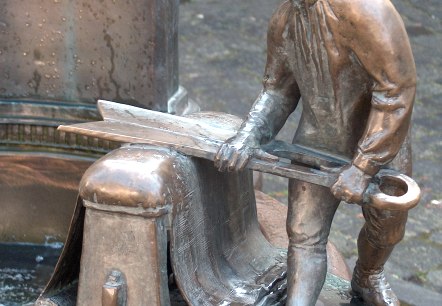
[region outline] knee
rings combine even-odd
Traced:
[[[310,224],[302,222],[298,223],[288,221],[287,226],[287,233],[289,238],[289,242],[290,246],[295,247],[299,247],[303,248],[310,247],[314,247],[325,248],[328,238],[328,232],[324,231],[320,226],[315,226],[314,224]]]

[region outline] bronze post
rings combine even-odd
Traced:
[[[179,163],[182,156],[168,150],[127,146],[110,153],[98,161],[86,171],[80,184],[80,192],[86,208],[81,265],[77,301],[77,305],[126,305],[122,302],[117,303],[118,297],[117,289],[110,295],[108,276],[117,270],[126,279],[120,288],[127,287],[126,295],[127,305],[170,305],[167,278],[167,239],[166,230],[168,213],[174,200],[174,195],[180,192],[176,188],[176,178],[172,174],[173,164]],[[120,297],[120,301],[126,300]]]

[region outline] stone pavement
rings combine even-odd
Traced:
[[[433,305],[442,304],[442,106],[442,26],[442,6],[440,0],[393,0],[405,23],[411,42],[418,72],[418,88],[413,117],[414,178],[418,181],[424,193],[419,206],[411,211],[405,238],[397,247],[386,267],[390,280],[399,295],[410,305]],[[182,0],[180,16],[180,81],[189,92],[190,97],[198,103],[203,110],[224,111],[244,117],[258,94],[265,61],[267,19],[282,0]],[[341,205],[334,220],[331,238],[347,259],[351,266],[357,255],[356,240],[363,218],[359,208],[351,205]],[[266,175],[264,185],[265,192],[286,203],[286,179]],[[299,114],[297,110],[277,137],[289,141],[293,134]]]

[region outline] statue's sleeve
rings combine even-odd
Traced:
[[[284,33],[286,30],[291,7],[290,2],[284,2],[276,11],[273,15],[269,23],[267,38],[267,60],[263,80],[263,88],[253,105],[239,132],[253,134],[264,143],[272,139],[282,127],[290,114],[294,111],[300,98],[299,89],[288,62],[285,46],[286,35]]]
[[[408,38],[401,18],[390,2],[383,0],[357,0],[349,2],[351,9],[342,23],[341,30],[342,37],[344,37],[348,47],[354,54],[373,80],[371,108],[365,130],[358,144],[358,149],[353,160],[353,164],[368,174],[374,175],[382,165],[389,163],[397,154],[409,130],[416,85],[416,74],[414,61]]]

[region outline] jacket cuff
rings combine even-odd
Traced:
[[[363,153],[359,152],[358,152],[354,158],[352,162],[352,164],[361,170],[368,175],[373,176],[380,170],[381,166],[377,163],[366,157]]]

